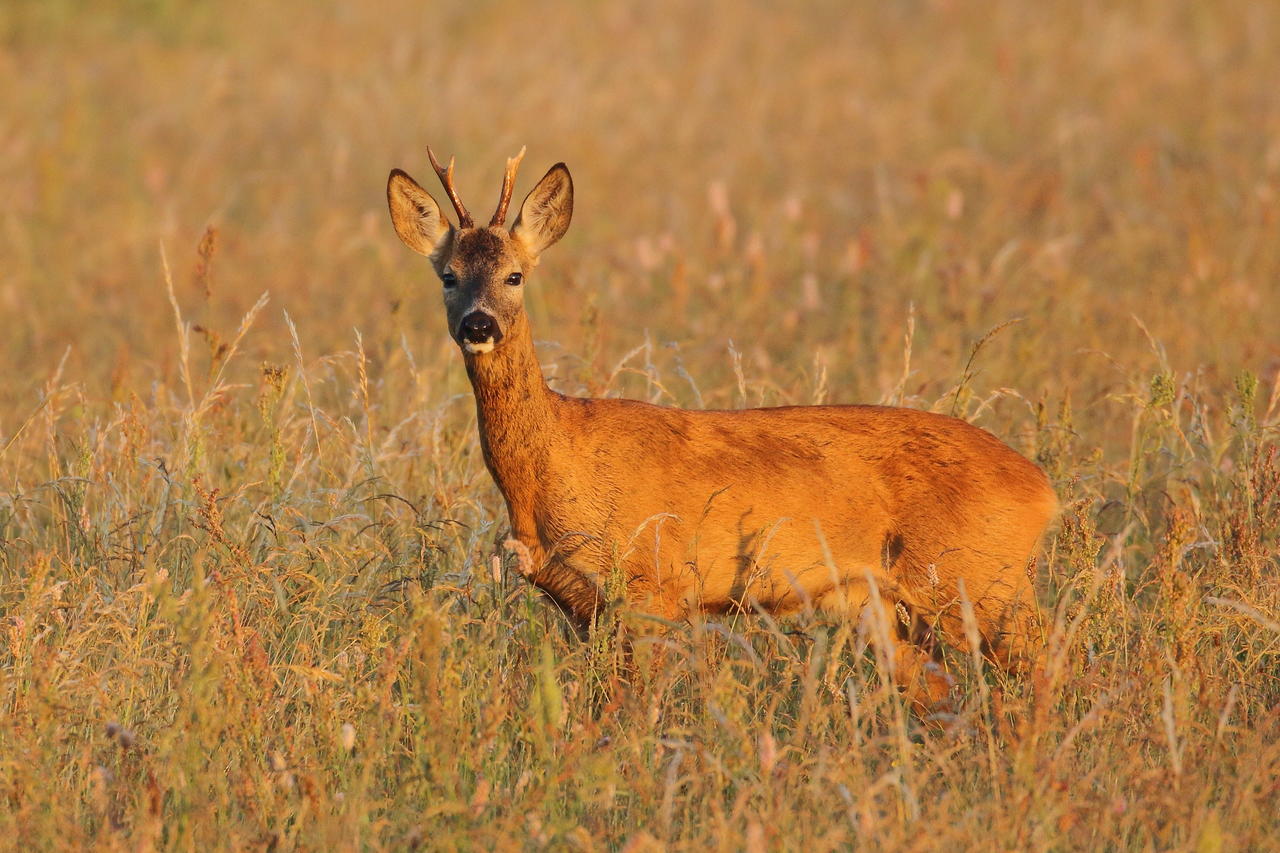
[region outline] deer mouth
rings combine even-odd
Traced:
[[[465,352],[473,354],[481,354],[491,352],[495,347],[495,341],[491,338],[481,342],[477,342],[466,339],[463,343],[463,348]]]

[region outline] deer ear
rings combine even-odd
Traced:
[[[393,224],[400,239],[412,250],[430,257],[452,230],[452,226],[435,200],[405,172],[395,168],[389,175],[387,187],[388,204]]]
[[[546,249],[561,239],[568,228],[571,220],[573,204],[573,188],[571,176],[564,163],[558,163],[550,169],[523,201],[517,218],[511,229],[511,237],[520,242],[534,260]]]

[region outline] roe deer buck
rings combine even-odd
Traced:
[[[452,183],[453,162],[444,169],[428,148],[428,155],[459,218],[456,228],[430,194],[400,169],[390,172],[387,191],[393,225],[406,246],[428,257],[441,280],[450,334],[460,347],[475,396],[483,457],[507,504],[513,534],[532,554],[529,578],[583,628],[604,604],[604,581],[611,571],[622,571],[630,606],[668,619],[757,608],[778,614],[807,607],[851,618],[878,599],[895,624],[884,651],[894,679],[924,709],[945,700],[949,681],[935,665],[938,637],[967,649],[963,606],[970,603],[985,655],[1006,667],[1020,670],[1038,653],[1038,611],[1028,569],[1058,502],[1045,476],[1035,465],[989,433],[962,420],[917,410],[866,405],[801,406],[729,411],[682,410],[623,399],[581,399],[555,393],[545,383],[524,306],[524,283],[543,251],[559,240],[570,225],[574,188],[564,163],[553,166],[524,200],[509,231],[503,226],[523,150],[508,162],[497,209],[487,227],[476,227]]]

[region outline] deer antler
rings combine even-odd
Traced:
[[[490,222],[490,227],[500,226],[504,224],[513,191],[516,173],[525,154],[526,147],[522,146],[520,152],[514,157],[508,158],[499,201],[495,212]]]
[[[459,228],[474,228],[474,223],[459,196],[453,182],[454,159],[451,157],[448,167],[442,167],[428,145],[427,151],[429,159],[454,207],[459,219]]]

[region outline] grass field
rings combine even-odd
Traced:
[[[0,384],[0,847],[31,849],[1224,850],[1280,850],[1280,7],[1261,2],[826,2],[782,8],[752,0],[606,4],[242,2],[11,0],[0,6],[0,298],[7,319]],[[881,679],[859,625],[738,618],[691,625],[659,639],[671,664],[643,683],[619,681],[618,607],[586,644],[515,574],[502,502],[482,463],[462,360],[445,333],[437,280],[394,236],[385,207],[385,175],[396,165],[427,181],[425,145],[458,156],[458,185],[473,209],[490,209],[505,157],[529,145],[517,199],[552,162],[567,161],[577,185],[574,225],[529,283],[530,311],[553,388],[699,407],[882,401],[960,414],[993,431],[1047,469],[1065,507],[1040,562],[1051,662],[1036,684],[1011,684],[961,654],[948,660],[965,693],[960,721],[946,734],[920,726]]]

